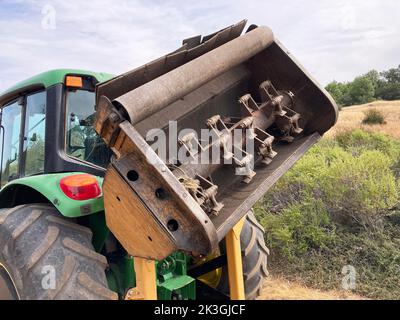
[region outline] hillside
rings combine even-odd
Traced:
[[[400,100],[395,101],[378,101],[362,105],[352,106],[343,108],[339,113],[338,123],[325,136],[333,136],[338,133],[359,128],[371,132],[378,132],[386,134],[400,140]],[[364,125],[361,123],[365,112],[371,109],[376,109],[382,112],[385,117],[386,124],[382,125]]]

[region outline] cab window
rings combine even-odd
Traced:
[[[29,94],[5,106],[1,110],[0,143],[0,149],[1,187],[11,181],[20,177],[27,176],[44,172],[45,138],[45,119],[46,97],[45,90],[31,94]]]
[[[101,167],[106,167],[110,160],[111,152],[102,139],[98,135],[93,127],[95,119],[95,93],[92,91],[77,89],[68,89],[66,96],[66,154],[83,161],[89,162]]]
[[[19,170],[20,144],[22,110],[22,106],[16,101],[2,108],[1,114],[0,145],[0,154],[1,176],[1,187],[2,187],[11,180],[18,178]]]
[[[24,154],[25,158],[24,164],[25,176],[28,176],[44,172],[45,144],[45,123],[46,95],[44,91],[29,95],[26,98],[25,134],[24,137]]]

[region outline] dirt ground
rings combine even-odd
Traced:
[[[282,278],[271,276],[269,276],[265,281],[261,296],[257,300],[364,300],[364,298],[354,294],[348,291],[337,291],[335,290],[325,291],[309,288],[298,283],[294,282],[290,282]]]
[[[358,128],[361,128],[368,131],[385,133],[395,138],[400,139],[400,101],[378,101],[362,105],[348,107],[344,107],[339,113],[338,123],[326,134],[327,136],[334,135],[340,132]],[[385,118],[386,124],[380,125],[363,125],[362,121],[364,117],[364,113],[370,109],[376,109],[382,112]]]

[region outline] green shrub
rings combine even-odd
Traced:
[[[362,124],[370,125],[379,124],[386,124],[384,116],[381,112],[376,109],[370,109],[364,113],[364,119],[362,120]]]
[[[395,174],[397,178],[400,177],[400,141],[392,138],[388,136],[381,133],[369,133],[360,129],[355,130],[338,134],[335,138],[336,143],[345,150],[350,152],[354,155],[358,155],[362,152],[366,150],[378,150],[390,157],[393,161],[392,169]],[[335,143],[335,142],[331,140],[331,143]]]
[[[359,149],[357,153],[350,152],[337,145],[328,147],[318,145],[313,148],[286,174],[271,192],[270,197],[274,205],[283,208],[305,200],[316,198],[322,200],[331,218],[338,222],[348,222],[350,227],[356,224],[363,227],[367,224],[373,223],[370,217],[394,206],[398,199],[398,193],[395,175],[391,168],[394,164],[394,159],[380,150]],[[288,195],[288,191],[295,191],[296,197]],[[388,153],[394,152],[387,148]]]
[[[400,156],[400,141],[394,139],[384,134],[380,133],[370,133],[360,129],[355,129],[357,130],[340,133],[335,137],[335,142],[343,149],[355,155],[359,154],[365,150],[376,150],[380,151],[388,156],[396,162]]]
[[[268,245],[279,250],[283,255],[289,259],[293,259],[296,255],[303,254],[309,250],[328,247],[334,240],[334,236],[330,232],[333,227],[329,218],[328,212],[321,200],[308,199],[298,204],[291,205],[284,209],[278,214],[265,216],[261,221],[265,228],[266,232],[266,238]]]

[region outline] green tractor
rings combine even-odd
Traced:
[[[16,85],[0,96],[1,120],[0,144],[1,164],[0,221],[0,299],[111,299],[124,298],[129,289],[135,287],[135,276],[132,258],[108,229],[105,221],[103,199],[101,187],[104,175],[111,156],[110,150],[94,130],[93,125],[95,110],[95,85],[114,77],[112,75],[76,70],[53,70],[36,76]],[[191,300],[196,297],[196,279],[188,275],[188,268],[200,263],[183,254],[177,253],[157,263],[158,295],[160,299],[182,298]],[[250,298],[254,298],[261,287],[261,281],[265,276],[267,252],[264,245],[263,232],[253,215],[249,215],[243,230],[243,246],[246,250],[245,261],[245,272],[253,272],[252,268],[256,267],[256,274],[245,285]],[[206,274],[202,282],[221,289],[222,294],[227,294],[227,279],[223,267]],[[262,253],[262,263],[258,266],[256,256]],[[82,79],[82,86],[71,83],[75,79]],[[257,235],[258,241],[250,242],[253,232]],[[56,276],[52,287],[51,276]]]
[[[77,70],[56,70],[45,72],[16,85],[0,95],[0,299],[228,299],[255,299],[261,292],[263,281],[267,275],[267,250],[264,240],[264,231],[250,208],[337,120],[337,107],[327,92],[316,83],[273,35],[269,28],[252,26],[241,36],[246,20],[211,35],[184,40],[183,46],[174,52],[120,76]],[[145,137],[157,127],[170,138],[168,154],[177,146],[189,160],[201,160],[211,148],[219,152],[218,162],[167,161],[155,152]],[[180,129],[191,128],[191,132],[172,139],[171,120]],[[229,152],[228,143],[236,131],[250,133],[245,139],[241,137]],[[195,137],[205,128],[215,136],[202,142]],[[244,148],[249,140],[253,153]]]

